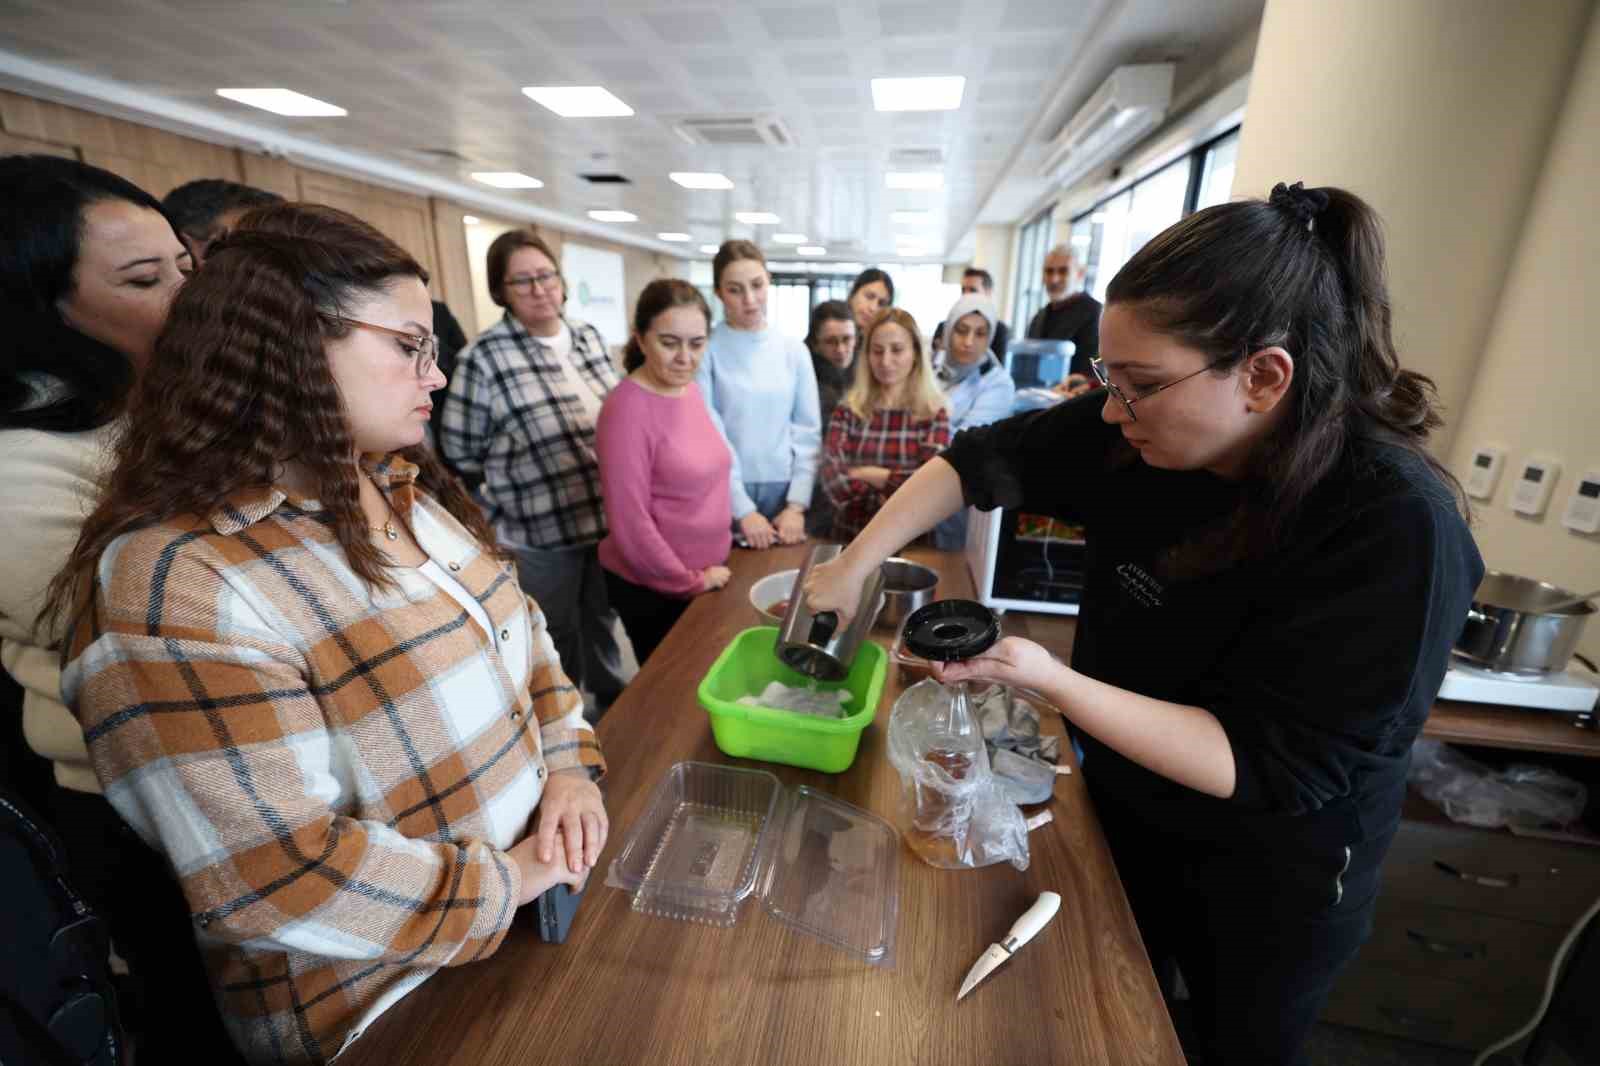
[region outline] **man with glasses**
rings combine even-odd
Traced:
[[[1093,388],[1090,363],[1099,353],[1099,326],[1102,304],[1082,289],[1086,271],[1067,245],[1060,244],[1050,250],[1043,263],[1042,275],[1048,303],[1035,314],[1025,334],[1030,339],[1066,340],[1074,343],[1075,349],[1069,372],[1059,389],[1072,397]]]
[[[443,457],[467,478],[482,481],[478,496],[501,543],[515,553],[520,585],[544,609],[552,640],[568,677],[593,694],[597,719],[625,685],[616,631],[617,618],[608,601],[596,547],[607,532],[594,430],[602,402],[620,380],[603,338],[592,326],[564,315],[566,285],[552,248],[531,229],[510,230],[496,238],[485,256],[490,294],[507,313],[463,352],[442,400],[440,446]]]

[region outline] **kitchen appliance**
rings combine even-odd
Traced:
[[[1558,607],[1575,596],[1572,592],[1547,583],[1492,570],[1486,574],[1475,594],[1462,630],[1454,645],[1457,656],[1496,672],[1537,675],[1564,670],[1576,648],[1588,615],[1595,614],[1595,608],[1587,603]]]
[[[993,609],[1076,615],[1079,611],[1086,572],[1087,550],[1083,529],[1052,519],[1000,507],[985,513],[969,507],[966,554],[978,601]]]
[[[857,653],[883,604],[884,573],[882,566],[875,570],[862,587],[856,610],[848,624],[841,626],[839,616],[832,611],[813,614],[798,591],[814,566],[833,560],[843,550],[839,544],[820,544],[811,549],[795,580],[794,589],[778,635],[776,653],[780,661],[799,673],[820,681],[839,681],[848,675]]]
[[[967,973],[958,993],[958,1002],[973,990],[982,980],[1008,960],[1023,946],[1047,926],[1059,910],[1061,898],[1057,893],[1047,891],[1040,894],[1038,899],[1013,925],[1007,935],[1001,942],[989,946]]]
[[[1515,674],[1491,670],[1456,657],[1447,671],[1438,695],[1438,699],[1487,703],[1571,713],[1583,718],[1592,716],[1600,695],[1600,677],[1575,670],[1535,674]]]

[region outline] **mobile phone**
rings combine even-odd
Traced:
[[[538,896],[535,901],[538,928],[541,939],[548,943],[562,944],[566,940],[573,920],[582,898],[582,891],[573,891],[567,884],[557,884]]]

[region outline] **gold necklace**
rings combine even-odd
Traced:
[[[375,532],[382,532],[390,542],[399,540],[399,533],[395,526],[392,516],[385,521],[382,527],[368,527]],[[374,480],[373,486],[379,493],[386,506],[392,514],[393,507],[387,496]]]

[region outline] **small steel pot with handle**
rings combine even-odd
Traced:
[[[1489,571],[1480,584],[1454,649],[1459,656],[1488,669],[1519,674],[1534,675],[1563,671],[1575,651],[1588,616],[1595,613],[1596,608],[1585,602],[1553,612],[1541,611],[1541,604],[1552,604],[1572,597],[1572,593],[1544,582],[1497,571]]]

